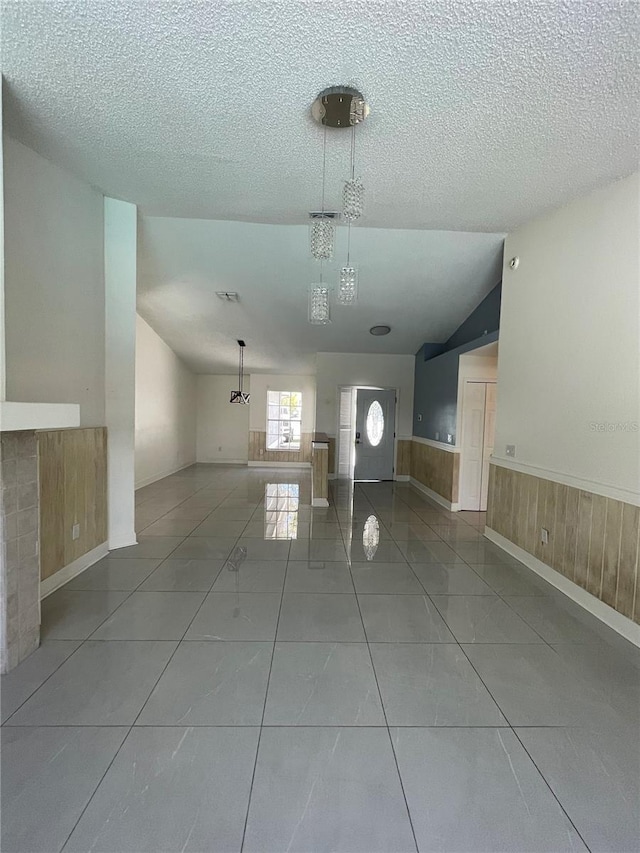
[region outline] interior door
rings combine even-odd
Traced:
[[[356,389],[356,436],[354,480],[393,480],[395,440],[395,390]]]
[[[464,510],[479,510],[482,492],[483,453],[484,439],[486,382],[465,382],[463,405],[462,445],[460,503],[460,508]]]
[[[487,383],[485,397],[485,415],[484,430],[483,453],[483,462],[481,496],[479,509],[486,512],[488,500],[489,470],[490,458],[493,452],[495,431],[497,387],[495,383]]]

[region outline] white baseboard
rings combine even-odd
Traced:
[[[105,542],[83,555],[54,574],[40,582],[40,598],[43,599],[90,567],[109,553],[108,544]]]
[[[311,468],[311,462],[276,462],[248,461],[248,467],[258,467],[263,468],[267,467],[276,468]]]
[[[568,597],[633,644],[640,647],[640,626],[594,596],[552,568],[489,527],[485,527],[484,534],[489,540],[496,544],[509,554],[517,559]]]
[[[394,476],[394,480],[396,481],[400,481],[407,482],[411,480],[410,475],[403,475],[395,474]]]
[[[197,459],[195,464],[218,465],[242,465],[246,466],[249,460],[245,459],[223,459],[217,458],[215,459]]]
[[[157,474],[135,483],[135,490],[141,489],[158,481],[172,475],[197,463],[194,460],[178,467],[171,469],[159,474]]]
[[[437,503],[448,510],[455,512],[459,511],[460,507],[459,503],[452,503],[411,476],[409,480],[413,486]]]

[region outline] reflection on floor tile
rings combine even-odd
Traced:
[[[138,545],[115,551],[42,602],[44,645],[8,676],[2,676],[3,749],[2,754],[3,850],[111,853],[241,851],[246,820],[245,851],[304,853],[327,850],[367,853],[416,850],[404,788],[421,852],[446,849],[458,853],[584,850],[579,834],[597,853],[629,853],[637,835],[640,708],[640,652],[482,536],[485,514],[449,512],[404,483],[331,483],[331,507],[310,507],[310,472],[197,464],[136,492]]]

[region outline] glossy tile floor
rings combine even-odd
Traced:
[[[2,851],[39,851],[150,851],[294,853],[401,851],[638,851],[640,659],[637,651],[482,537],[482,514],[452,514],[429,502],[407,484],[334,484],[331,508],[311,510],[308,472],[195,465],[138,492],[139,545],[115,552],[43,601],[43,646],[2,682]]]

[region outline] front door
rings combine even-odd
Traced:
[[[356,389],[356,449],[354,475],[354,480],[393,480],[395,441],[395,390]]]

